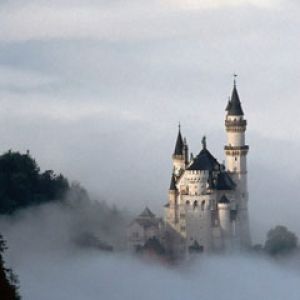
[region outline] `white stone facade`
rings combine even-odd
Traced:
[[[176,248],[176,252],[187,253],[197,245],[200,251],[209,252],[223,250],[230,250],[234,248],[249,247],[251,244],[249,228],[248,213],[247,168],[246,160],[249,147],[245,144],[245,133],[247,124],[244,115],[235,84],[232,95],[228,104],[225,125],[227,137],[227,143],[225,147],[226,167],[218,162],[207,149],[205,137],[203,141],[203,148],[195,158],[188,160],[188,149],[186,141],[182,139],[180,127],[173,157],[173,171],[169,195],[169,200],[166,206],[165,215],[166,230],[173,236],[172,242],[167,245],[171,250]]]

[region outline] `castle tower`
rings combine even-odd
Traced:
[[[234,225],[234,230],[235,238],[238,239],[241,245],[247,247],[251,245],[250,237],[248,215],[248,199],[247,176],[247,156],[249,147],[245,142],[245,135],[247,124],[247,122],[244,118],[244,114],[237,89],[235,79],[234,81],[234,85],[231,97],[227,105],[226,110],[225,126],[227,135],[227,144],[225,147],[227,170],[236,184],[235,198],[235,202],[237,209],[237,216]]]
[[[187,143],[185,139],[183,140],[181,133],[181,128],[179,123],[179,126],[177,138],[173,155],[172,154],[173,167],[175,176],[179,176],[185,168],[185,167],[188,162],[188,147]]]
[[[177,208],[177,202],[176,197],[177,199],[177,194],[176,179],[174,174],[172,174],[171,179],[169,191],[168,195],[169,195],[168,199],[168,203],[167,208],[168,208],[167,221],[174,226],[176,225],[178,221]]]
[[[222,232],[223,240],[225,248],[226,249],[231,249],[232,235],[232,224],[231,220],[230,211],[231,207],[230,206],[230,202],[227,197],[224,194],[221,199],[219,201],[217,207],[218,205],[219,219],[220,225]]]

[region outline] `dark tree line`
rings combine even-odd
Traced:
[[[253,245],[253,250],[259,253],[265,253],[271,256],[275,257],[279,257],[284,256],[295,253],[299,250],[298,245],[298,240],[297,236],[286,227],[281,225],[278,225],[267,232],[266,240],[264,245],[259,244]]]
[[[17,280],[15,275],[13,274],[12,270],[9,269],[4,266],[3,253],[6,248],[5,242],[4,241],[1,235],[0,236],[0,299],[3,300],[17,300],[21,299],[18,292]]]
[[[289,254],[296,250],[298,243],[298,239],[296,235],[292,232],[290,231],[284,226],[279,225],[272,229],[268,231],[264,249],[267,253],[273,256]]]
[[[0,214],[10,214],[21,208],[25,208],[34,205],[62,199],[70,189],[69,184],[67,179],[61,175],[56,175],[52,170],[48,170],[42,173],[35,160],[31,157],[29,153],[23,154],[16,152],[9,151],[0,156]]]

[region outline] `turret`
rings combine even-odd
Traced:
[[[248,217],[248,199],[247,176],[247,156],[249,148],[245,141],[245,135],[247,124],[247,122],[244,118],[244,113],[237,89],[236,85],[236,81],[234,78],[234,84],[231,97],[226,108],[225,127],[227,135],[227,144],[225,147],[226,160],[227,170],[236,185],[235,190],[235,201],[238,208],[237,215],[237,219],[234,224],[237,230],[237,238],[240,239],[241,245],[246,247],[251,246]]]
[[[226,158],[227,164],[227,168],[229,172],[240,174],[247,174],[246,157],[248,152],[249,146],[245,144],[245,134],[247,122],[244,118],[244,114],[236,86],[236,82],[234,80],[234,85],[231,97],[227,105],[226,110],[227,112],[225,120],[225,124],[227,135],[227,144],[225,147]]]
[[[172,224],[176,224],[177,222],[177,217],[178,219],[177,212],[176,201],[177,195],[176,178],[174,174],[172,174],[171,178],[170,185],[168,193],[168,203],[166,206],[168,212],[167,215],[167,221]]]
[[[227,238],[231,237],[231,232],[232,232],[231,228],[230,211],[230,202],[226,196],[224,194],[219,201],[218,204],[218,209],[220,225],[221,228],[225,238]]]
[[[187,146],[184,142],[181,133],[181,128],[179,123],[179,126],[177,138],[173,155],[172,155],[174,174],[178,177],[185,168],[186,162],[186,151],[188,151]]]

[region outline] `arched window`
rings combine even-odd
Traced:
[[[190,201],[188,199],[186,202],[186,205],[190,205]]]
[[[194,210],[198,205],[198,201],[196,199],[193,204]]]

